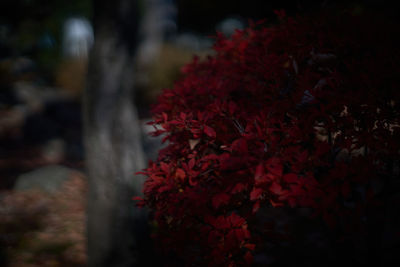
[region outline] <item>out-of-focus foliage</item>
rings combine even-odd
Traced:
[[[41,0],[5,0],[0,2],[0,26],[3,30],[5,38],[0,40],[9,50],[8,56],[18,56],[22,55],[27,56],[34,60],[43,71],[43,73],[49,75],[52,79],[52,74],[61,56],[61,43],[63,24],[66,18],[73,16],[78,16],[91,17],[91,1],[87,0],[74,0],[70,1],[64,0],[51,1]]]
[[[55,84],[56,86],[64,89],[69,94],[73,96],[79,97],[83,90],[85,85],[85,81],[87,72],[87,64],[86,60],[66,59],[59,64],[55,79]]]

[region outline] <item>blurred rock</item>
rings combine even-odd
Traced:
[[[63,161],[65,157],[65,149],[66,145],[64,140],[59,138],[57,139],[52,139],[42,146],[42,156],[45,161],[53,164],[58,163]]]
[[[16,75],[20,75],[24,73],[37,71],[36,70],[36,68],[37,68],[35,63],[32,59],[25,57],[17,57],[19,58],[15,58],[11,67],[11,74]]]
[[[28,173],[23,174],[17,178],[14,189],[18,191],[34,189],[38,189],[49,193],[53,193],[60,189],[63,183],[78,172],[74,170],[60,165],[50,165],[45,167],[40,168]]]
[[[68,57],[77,58],[87,58],[90,50],[94,42],[94,35],[92,27],[90,22],[86,18],[80,17],[67,19],[64,25],[63,48],[64,55]]]
[[[73,98],[71,94],[67,92],[58,90],[58,89],[50,87],[44,87],[35,85],[34,83],[22,81],[14,82],[14,89],[16,97],[19,102],[25,104],[30,113],[41,111],[46,103],[54,102],[59,101],[69,101]]]
[[[235,30],[238,29],[244,29],[245,25],[245,24],[241,19],[237,18],[229,17],[222,21],[216,26],[216,30],[222,33],[226,36],[230,36],[235,33]]]

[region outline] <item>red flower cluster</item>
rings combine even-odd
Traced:
[[[165,90],[154,107],[156,135],[164,134],[169,146],[160,151],[158,159],[143,172],[148,177],[144,187],[144,197],[138,204],[150,207],[158,226],[156,235],[162,247],[195,265],[228,266],[246,266],[251,264],[258,247],[262,247],[263,237],[254,235],[257,213],[263,212],[263,207],[309,208],[313,215],[323,219],[329,227],[355,231],[360,227],[369,205],[376,205],[383,187],[392,176],[399,160],[400,134],[399,52],[397,44],[379,28],[378,22],[351,15],[333,17],[324,15],[304,18],[289,18],[280,12],[280,25],[272,27],[254,25],[233,35],[230,40],[219,34],[214,47],[216,55],[201,63],[197,58],[183,69],[185,76],[170,90]]]

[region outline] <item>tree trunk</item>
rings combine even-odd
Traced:
[[[143,259],[147,252],[147,222],[145,212],[134,207],[133,196],[141,194],[142,178],[134,177],[134,173],[145,167],[143,154],[140,138],[140,130],[137,116],[133,101],[133,70],[134,56],[137,45],[138,14],[137,1],[133,0],[119,0],[111,1],[97,0],[92,2],[94,7],[94,21],[95,43],[90,55],[87,86],[84,96],[84,111],[86,160],[89,183],[87,231],[88,239],[88,246],[89,266],[103,267],[126,266],[149,266]]]

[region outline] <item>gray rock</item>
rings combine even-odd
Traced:
[[[57,165],[49,165],[32,171],[19,176],[14,187],[15,190],[20,191],[34,189],[38,189],[49,193],[53,193],[60,189],[63,183],[71,177],[76,171],[72,169],[63,166]]]
[[[237,29],[241,30],[245,28],[245,24],[240,18],[228,17],[222,21],[216,26],[216,30],[223,33],[224,35],[228,36],[232,36],[235,32]]]
[[[64,140],[60,138],[56,139],[52,139],[42,146],[41,150],[42,156],[46,161],[46,162],[54,164],[60,162],[64,159],[65,156],[66,144]]]

